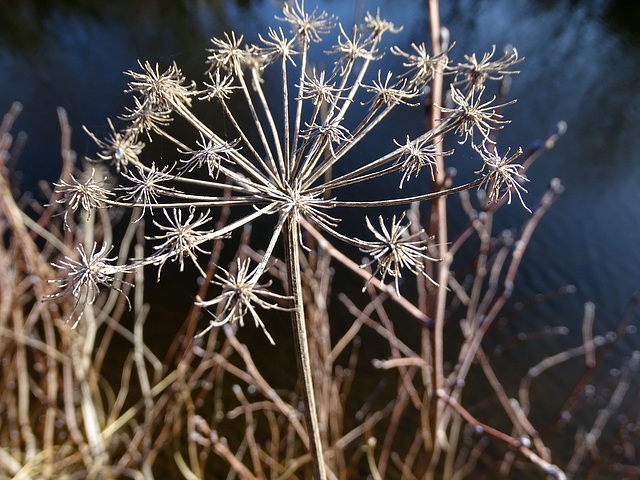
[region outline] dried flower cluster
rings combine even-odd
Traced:
[[[78,247],[79,260],[67,258],[53,265],[67,271],[67,276],[55,281],[61,290],[47,297],[47,299],[54,299],[71,294],[75,299],[72,315],[77,315],[74,328],[81,317],[85,304],[92,304],[96,298],[102,285],[115,290],[120,291],[114,283],[114,276],[118,273],[124,273],[128,268],[114,265],[116,258],[109,258],[108,255],[112,248],[104,244],[98,251],[95,243],[88,254],[83,246]]]
[[[167,261],[178,262],[182,270],[185,260],[191,260],[202,273],[198,255],[207,252],[205,244],[266,215],[275,217],[273,235],[264,252],[264,259],[250,271],[247,263],[238,264],[239,274],[220,277],[213,283],[224,287],[220,297],[201,301],[202,305],[220,305],[224,311],[213,324],[241,320],[246,311],[264,329],[254,307],[268,306],[256,296],[265,290],[259,283],[287,223],[299,233],[301,216],[323,231],[372,255],[376,273],[394,278],[396,289],[403,268],[425,275],[424,262],[436,260],[425,254],[425,234],[408,235],[403,215],[387,229],[381,216],[379,233],[365,220],[376,239],[371,241],[348,237],[338,232],[339,220],[330,212],[337,207],[378,207],[433,199],[450,191],[428,192],[418,196],[342,202],[339,197],[344,187],[383,176],[396,176],[400,188],[427,167],[433,180],[437,153],[431,142],[451,130],[459,135],[460,143],[471,142],[484,161],[479,180],[453,190],[486,185],[491,203],[515,192],[522,202],[521,167],[510,162],[517,156],[498,158],[490,133],[507,123],[498,112],[503,106],[482,99],[485,81],[514,73],[509,67],[521,60],[515,51],[492,61],[495,48],[478,62],[473,54],[456,66],[450,63],[447,52],[431,58],[424,44],[412,45],[411,53],[392,46],[391,53],[402,57],[405,71],[398,73],[376,71],[374,66],[384,53],[379,51],[381,36],[401,30],[377,14],[367,14],[363,24],[350,30],[338,23],[337,43],[328,53],[335,67],[329,73],[309,65],[308,52],[313,43],[320,43],[336,24],[336,19],[326,13],[307,13],[298,1],[284,5],[282,20],[290,25],[290,36],[281,28],[269,30],[261,45],[248,45],[235,32],[212,40],[213,48],[209,50],[207,80],[200,87],[185,78],[175,63],[164,70],[147,62],[140,64],[140,72],[126,72],[131,78],[127,91],[134,95],[134,107],[121,117],[128,125],[117,131],[110,119],[111,134],[102,140],[89,132],[99,147],[98,158],[112,163],[122,175],[120,185],[113,193],[92,176],[83,181],[57,186],[70,213],[81,207],[88,210],[113,206],[141,207],[142,213],[162,209],[164,218],[153,220],[162,233],[151,238],[159,243],[147,259],[118,268],[124,270],[151,263],[160,269]],[[451,89],[452,108],[441,108],[446,116],[435,128],[412,140],[408,135],[403,143],[394,140],[397,148],[335,178],[327,179],[327,173],[339,162],[344,164],[348,153],[398,105],[418,105],[420,93],[432,78],[437,66],[456,76]],[[73,259],[61,264],[69,276],[59,282],[63,288],[53,299],[70,292],[78,298],[79,306],[94,299],[98,284],[111,286],[113,271],[107,262],[91,262],[83,254],[80,264],[94,263],[79,276]],[[157,135],[174,143],[182,158],[176,164],[157,167],[158,159],[143,162],[144,137],[150,140]],[[194,101],[218,103],[232,128],[229,138],[212,130],[191,111]],[[218,232],[212,228],[212,211],[221,206],[246,206],[243,217]],[[280,98],[275,101],[263,91],[265,70],[277,64],[282,78]],[[179,116],[192,126],[195,134],[189,139],[173,138],[168,127]],[[242,125],[235,106],[242,98],[253,121],[251,126]],[[352,107],[357,96],[368,109],[363,113]],[[294,95],[289,92],[291,76],[297,80]],[[95,256],[99,258],[110,248],[105,247]],[[190,187],[206,193],[190,193]],[[243,294],[228,295],[234,290]]]

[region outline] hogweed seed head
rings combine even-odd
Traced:
[[[427,275],[424,269],[424,261],[439,261],[425,253],[428,248],[428,239],[423,238],[423,231],[412,234],[408,233],[411,223],[401,225],[405,217],[404,211],[398,221],[394,215],[389,229],[385,226],[383,216],[379,217],[380,231],[373,227],[368,217],[364,217],[368,228],[377,240],[373,241],[361,241],[360,250],[374,257],[372,261],[362,266],[371,265],[374,261],[377,265],[371,279],[379,273],[383,284],[387,275],[393,277],[396,293],[400,296],[399,280],[402,276],[402,269],[406,268],[415,274],[422,274],[435,285],[437,283]]]
[[[391,105],[402,104],[416,106],[419,103],[411,103],[407,100],[416,98],[416,90],[407,86],[407,80],[403,79],[390,86],[389,83],[393,78],[393,72],[388,72],[384,81],[381,78],[381,73],[379,70],[377,82],[374,80],[370,86],[366,85],[363,87],[366,91],[374,94],[374,97],[368,102],[372,105],[371,109],[378,108],[382,105]]]
[[[403,64],[408,70],[403,76],[409,79],[409,82],[418,90],[422,90],[431,80],[439,69],[445,74],[449,62],[448,55],[448,51],[443,52],[435,56],[430,56],[424,43],[419,44],[411,43],[414,53],[405,52],[396,46],[391,47],[391,51],[394,55],[406,58]]]
[[[107,207],[109,198],[113,195],[104,185],[104,181],[97,181],[95,178],[95,169],[92,169],[91,174],[87,176],[84,180],[78,180],[71,174],[72,183],[68,183],[63,180],[58,183],[54,183],[57,192],[61,194],[61,198],[57,202],[65,205],[64,224],[68,229],[68,214],[76,212],[80,206],[85,212],[90,213],[95,209]]]
[[[204,91],[200,92],[203,96],[199,97],[200,100],[204,100],[217,99],[221,101],[228,100],[234,90],[240,88],[239,86],[233,86],[234,77],[227,74],[221,79],[220,70],[216,70],[213,76],[209,71],[210,84],[205,82],[204,85],[207,87]]]
[[[483,137],[483,142],[487,142],[494,143],[490,137],[492,130],[501,129],[509,120],[503,120],[503,116],[496,111],[503,107],[515,103],[515,100],[499,105],[492,105],[495,99],[495,95],[491,100],[481,104],[481,98],[484,91],[484,86],[477,90],[473,88],[465,95],[453,85],[451,87],[451,99],[457,107],[452,109],[446,108],[440,108],[444,112],[453,115],[458,125],[455,132],[464,138],[458,142],[463,145],[469,138],[473,144],[473,138],[474,130],[477,129]]]
[[[250,316],[254,321],[255,325],[263,330],[271,344],[275,344],[258,313],[257,308],[268,310],[272,309],[283,310],[289,310],[288,306],[284,306],[277,302],[290,303],[290,297],[275,293],[270,290],[271,282],[259,285],[258,280],[261,273],[257,270],[250,270],[250,259],[242,260],[238,257],[235,274],[222,269],[224,276],[216,274],[212,283],[222,287],[222,293],[212,300],[206,301],[199,299],[196,303],[200,306],[208,308],[216,305],[220,306],[221,313],[211,320],[209,327],[199,334],[202,335],[211,328],[229,323],[236,323],[243,327],[245,317]]]
[[[323,142],[323,145],[328,146],[332,155],[335,156],[333,144],[339,145],[351,141],[352,137],[348,129],[341,124],[341,120],[338,118],[328,118],[324,123],[320,124],[315,123],[311,125],[307,124],[307,129],[301,133],[301,137],[308,140],[319,139]]]
[[[201,132],[201,141],[196,143],[200,149],[188,152],[180,152],[191,156],[187,159],[180,160],[183,164],[180,169],[186,171],[191,172],[195,169],[203,166],[207,167],[210,178],[217,179],[220,167],[223,161],[230,161],[230,155],[238,150],[235,149],[241,139],[237,139],[230,142],[220,142],[213,138],[205,140]]]
[[[144,214],[147,207],[158,204],[158,198],[162,195],[170,194],[175,189],[163,185],[163,182],[169,182],[173,177],[170,171],[170,167],[166,166],[161,171],[156,168],[155,162],[152,162],[151,168],[145,169],[140,165],[136,165],[137,175],[123,172],[121,176],[131,181],[133,185],[121,188],[125,193],[119,200],[123,202],[132,202],[142,206],[140,219]],[[149,208],[152,214],[154,209]]]
[[[406,143],[403,145],[394,140],[394,143],[399,146],[401,155],[396,163],[401,163],[403,174],[399,187],[401,190],[404,182],[409,180],[412,174],[417,178],[418,174],[422,167],[428,166],[431,174],[431,179],[435,180],[435,173],[438,172],[437,159],[438,156],[447,156],[453,154],[453,150],[444,152],[438,152],[435,146],[429,143],[426,139],[414,141],[411,141],[409,136],[407,135]]]
[[[152,140],[150,133],[152,131],[159,131],[160,128],[168,126],[172,119],[170,110],[166,108],[162,108],[155,104],[148,102],[142,103],[138,97],[134,97],[134,108],[126,108],[128,113],[122,115],[120,118],[131,123],[127,131],[129,140],[135,140],[139,134],[146,133],[150,141]]]
[[[318,43],[322,41],[321,35],[327,34],[335,24],[335,17],[329,15],[324,11],[316,16],[317,6],[311,14],[305,13],[304,8],[304,1],[300,2],[296,0],[293,4],[285,2],[283,5],[283,12],[284,18],[276,17],[279,20],[288,22],[291,26],[291,31],[296,37],[298,41],[301,45],[306,45],[310,42]]]
[[[142,63],[138,62],[143,72],[128,71],[127,74],[134,79],[129,83],[127,93],[138,93],[144,100],[143,105],[147,103],[160,110],[175,108],[175,105],[179,104],[187,107],[191,105],[191,97],[195,92],[195,83],[185,84],[186,80],[182,75],[181,71],[174,62],[165,72],[160,73],[158,64],[153,68],[149,62]]]
[[[507,196],[507,203],[511,204],[512,193],[515,192],[524,208],[531,213],[531,211],[526,205],[522,197],[521,192],[527,192],[520,182],[529,182],[527,177],[521,173],[523,169],[522,165],[511,163],[523,153],[521,147],[509,157],[509,149],[504,156],[500,156],[495,146],[488,147],[484,142],[481,147],[473,146],[482,157],[484,163],[481,169],[477,173],[484,173],[483,181],[480,186],[485,186],[488,193],[488,203],[496,203]]]
[[[181,209],[172,209],[172,216],[168,214],[169,209],[164,209],[163,212],[169,224],[164,225],[154,220],[154,224],[164,233],[152,237],[149,239],[164,241],[159,245],[155,246],[155,253],[150,256],[147,262],[158,266],[158,279],[160,276],[162,267],[167,260],[179,261],[180,271],[184,270],[184,258],[190,258],[204,277],[206,275],[197,261],[197,252],[209,253],[199,245],[215,237],[213,230],[203,229],[198,231],[199,227],[204,227],[211,219],[209,210],[202,212],[196,217],[195,209],[190,209],[188,217],[183,221]]]
[[[225,71],[236,75],[241,74],[241,67],[245,55],[250,54],[243,48],[241,48],[243,36],[236,38],[235,31],[230,35],[225,33],[225,40],[214,38],[210,39],[216,48],[209,50],[211,54],[206,61],[211,64],[211,68],[216,69],[221,69]]]
[[[454,83],[461,85],[463,89],[468,90],[481,88],[487,80],[502,80],[505,75],[510,75],[520,73],[509,69],[524,59],[518,56],[517,50],[513,46],[511,52],[505,51],[504,56],[497,60],[491,60],[497,48],[494,44],[490,52],[484,53],[480,61],[477,60],[475,53],[471,55],[464,55],[466,62],[458,63],[454,69],[456,72]]]
[[[338,24],[341,34],[338,38],[338,43],[329,53],[337,54],[339,58],[335,63],[334,73],[339,71],[342,77],[350,70],[356,60],[360,58],[367,60],[373,60],[377,58],[376,55],[377,51],[371,47],[373,44],[373,39],[360,32],[356,26],[353,27],[351,36],[346,34],[341,24]]]
[[[502,106],[480,100],[485,88],[463,82],[450,88],[454,107],[442,111],[447,114],[433,129],[383,150],[382,142],[376,144],[376,157],[351,163],[349,153],[366,138],[369,142],[385,130],[380,126],[395,107],[416,104],[423,87],[437,74],[450,73],[448,51],[432,57],[424,44],[412,44],[409,54],[395,45],[389,50],[402,58],[404,72],[387,72],[375,66],[382,57],[381,35],[401,31],[377,13],[366,13],[364,24],[348,32],[339,23],[336,45],[326,53],[332,66],[326,71],[311,63],[309,51],[335,25],[335,18],[323,13],[305,13],[303,1],[284,4],[282,19],[290,25],[292,36],[285,35],[282,28],[271,28],[261,39],[262,47],[246,43],[234,32],[212,39],[213,48],[208,50],[206,78],[201,88],[186,79],[174,63],[166,69],[140,62],[140,72],[126,72],[131,78],[127,91],[134,96],[134,106],[120,118],[129,124],[118,131],[108,119],[111,132],[104,141],[89,133],[99,147],[98,159],[111,162],[122,175],[121,196],[115,200],[94,181],[58,185],[68,211],[116,206],[163,212],[152,221],[160,232],[147,238],[155,244],[150,255],[116,271],[147,265],[156,266],[159,277],[166,261],[177,262],[181,271],[190,260],[204,277],[201,255],[209,253],[212,240],[220,239],[262,217],[271,216],[275,224],[260,262],[252,267],[248,260],[239,260],[227,271],[221,267],[211,287],[219,293],[210,299],[199,299],[200,305],[219,309],[209,328],[228,323],[243,324],[248,316],[267,333],[259,314],[260,309],[290,309],[292,298],[272,292],[270,283],[264,281],[278,243],[286,234],[288,251],[304,247],[301,226],[302,219],[338,240],[358,247],[376,263],[374,275],[393,279],[396,292],[403,271],[426,275],[425,263],[439,260],[428,255],[428,240],[423,232],[411,234],[403,216],[393,217],[389,228],[381,215],[377,229],[367,217],[365,222],[375,240],[363,240],[340,233],[339,208],[379,208],[427,200],[482,184],[487,188],[491,202],[523,191],[517,180],[524,180],[518,166],[489,149],[490,133],[507,122],[498,112]],[[441,159],[453,151],[441,152],[432,144],[453,130],[472,143],[475,129],[481,133],[483,148],[475,146],[486,162],[478,180],[443,191],[430,190]],[[51,297],[87,292],[79,303],[94,301],[98,285],[111,285],[113,263],[104,250],[83,255],[78,263],[66,263],[73,273],[58,284],[62,292]],[[372,198],[343,200],[347,186],[391,177],[401,187],[387,198],[376,198],[377,188],[369,189]],[[162,158],[143,158],[144,143],[137,140],[141,133],[174,145],[181,158],[170,165]],[[507,74],[508,66],[518,60],[514,55],[491,61],[492,52],[478,61],[469,56],[466,63],[483,72],[487,81]],[[208,110],[218,108],[226,123],[222,133],[209,128],[193,107],[194,102],[213,100]],[[423,167],[429,169],[431,178],[416,183],[421,193],[408,197],[401,195],[403,184],[418,175]],[[221,207],[234,208],[234,221],[214,231],[213,219]],[[281,96],[263,87],[271,77],[263,73],[273,66],[279,71]],[[181,121],[193,131],[189,134],[169,131],[175,121]],[[458,81],[462,81],[464,67],[458,66]]]
[[[364,31],[371,31],[372,35],[376,38],[380,38],[384,32],[388,32],[396,34],[402,31],[403,26],[396,28],[393,23],[383,19],[380,16],[380,9],[378,8],[375,16],[369,12],[367,12],[364,19],[364,23],[363,27]]]
[[[297,86],[300,88],[300,96],[296,99],[299,101],[310,99],[314,106],[320,105],[325,102],[337,108],[338,101],[345,99],[339,95],[346,89],[335,88],[335,83],[328,83],[332,79],[325,80],[325,71],[316,72],[316,68],[314,67],[311,75],[305,74],[304,82]]]
[[[259,35],[260,40],[266,45],[262,51],[268,63],[270,63],[279,59],[285,62],[289,62],[296,66],[292,56],[299,54],[293,48],[293,44],[295,43],[295,39],[287,39],[280,27],[277,31],[271,28],[269,28],[268,40]]]
[[[51,281],[57,285],[59,291],[44,298],[44,300],[52,300],[70,295],[76,299],[72,311],[65,320],[67,321],[75,315],[74,329],[80,319],[86,306],[93,304],[100,290],[100,285],[122,293],[120,289],[115,285],[115,273],[125,273],[131,271],[132,266],[118,266],[113,264],[117,259],[107,257],[113,247],[104,244],[98,251],[95,242],[89,254],[83,245],[78,246],[79,259],[66,257],[53,265],[65,273],[65,277]]]
[[[97,155],[101,160],[108,161],[116,167],[117,172],[126,171],[130,163],[135,164],[139,164],[139,156],[145,146],[143,142],[138,141],[136,132],[138,124],[135,118],[132,118],[135,128],[130,128],[122,132],[116,131],[110,119],[107,120],[112,133],[104,140],[99,139],[85,127],[83,127],[86,132],[96,143],[101,150]]]

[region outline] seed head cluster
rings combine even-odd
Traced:
[[[412,44],[408,52],[397,46],[386,48],[387,38],[402,30],[376,13],[367,13],[362,26],[346,27],[326,12],[306,11],[302,1],[284,3],[280,25],[259,36],[259,44],[250,44],[233,32],[211,40],[202,84],[187,80],[175,62],[166,68],[140,61],[138,71],[125,72],[130,78],[127,90],[132,96],[132,105],[119,119],[124,125],[118,129],[108,120],[110,132],[103,140],[89,131],[98,148],[97,159],[111,163],[119,174],[118,186],[110,192],[94,177],[57,185],[70,216],[80,208],[130,207],[152,216],[158,233],[150,237],[153,250],[146,259],[135,261],[119,260],[117,267],[107,255],[112,246],[78,250],[79,259],[68,258],[56,264],[64,274],[52,299],[69,294],[77,298],[75,313],[81,313],[82,305],[93,302],[100,286],[114,288],[114,274],[146,265],[158,266],[158,276],[166,262],[177,262],[181,270],[191,261],[204,276],[202,263],[212,241],[228,235],[262,217],[272,217],[273,227],[259,263],[240,257],[229,270],[219,267],[212,283],[213,298],[196,300],[202,306],[216,309],[210,327],[228,323],[243,324],[247,317],[266,332],[259,310],[290,308],[290,297],[272,292],[266,276],[284,231],[297,230],[298,247],[302,247],[301,220],[307,220],[326,235],[361,249],[369,258],[375,275],[393,279],[397,291],[403,270],[427,276],[426,263],[438,260],[427,254],[428,237],[422,231],[411,234],[404,214],[392,215],[390,225],[381,214],[376,228],[366,216],[362,222],[368,240],[341,234],[339,208],[378,208],[431,200],[452,192],[431,189],[439,158],[454,152],[439,153],[432,145],[450,132],[473,145],[483,162],[478,179],[452,191],[479,186],[488,190],[488,201],[497,201],[515,192],[522,201],[520,180],[526,180],[520,166],[511,162],[518,156],[499,157],[491,133],[506,123],[500,112],[504,106],[484,99],[485,82],[514,73],[509,67],[521,60],[515,50],[494,61],[495,48],[478,62],[474,54],[455,66],[449,59],[450,50],[431,57],[425,44]],[[435,127],[414,138],[407,136],[379,155],[362,162],[350,154],[359,143],[381,133],[380,123],[398,106],[406,108],[420,104],[420,96],[437,71],[455,75],[450,88],[451,108],[441,107],[443,118]],[[389,198],[345,199],[345,187],[382,178],[399,186]],[[146,145],[157,138],[174,147],[179,158],[173,165],[146,153]],[[399,57],[403,71],[390,73],[375,66],[388,53]],[[221,207],[233,207],[238,214],[220,231],[213,228]],[[208,126],[201,111],[224,116],[226,128],[222,132]],[[328,71],[313,63],[309,52],[317,46],[325,51]],[[401,188],[410,182],[419,184],[420,195],[403,196]],[[188,125],[191,133],[178,138],[172,127],[177,121]],[[327,38],[333,31],[338,33],[333,41]],[[430,173],[419,175],[424,167]]]

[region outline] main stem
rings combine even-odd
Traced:
[[[285,221],[285,251],[290,292],[293,298],[292,318],[297,356],[298,372],[302,377],[304,385],[304,415],[309,437],[309,445],[314,471],[314,480],[326,480],[326,475],[322,444],[315,399],[315,395],[308,343],[306,324],[302,294],[302,286],[299,256],[299,220],[293,215]]]

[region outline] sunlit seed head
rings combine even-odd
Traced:
[[[201,87],[187,80],[174,62],[166,68],[140,61],[138,72],[127,72],[133,104],[121,118],[129,124],[118,131],[109,119],[110,132],[104,141],[89,133],[99,147],[98,159],[110,162],[121,175],[120,197],[114,200],[108,190],[100,190],[98,183],[69,182],[58,185],[68,212],[84,207],[130,206],[142,215],[162,209],[152,222],[159,233],[149,237],[153,253],[131,265],[155,265],[159,276],[167,261],[176,262],[182,271],[189,261],[205,276],[203,265],[213,242],[244,228],[263,216],[274,225],[262,251],[263,259],[254,266],[243,260],[216,277],[217,296],[200,303],[217,308],[215,324],[242,324],[249,316],[263,329],[258,309],[289,307],[289,298],[271,296],[270,283],[263,280],[280,245],[284,243],[291,249],[304,247],[303,221],[341,242],[358,247],[372,257],[375,273],[383,279],[393,278],[396,291],[403,271],[426,275],[424,266],[436,259],[427,254],[431,239],[394,216],[389,227],[380,216],[377,228],[366,218],[366,225],[375,240],[363,240],[341,233],[340,208],[379,208],[428,200],[479,185],[486,187],[490,202],[510,197],[514,190],[520,197],[522,173],[511,161],[516,157],[500,157],[489,148],[495,130],[505,125],[500,106],[480,99],[485,87],[466,80],[482,76],[483,83],[511,73],[510,66],[520,60],[515,52],[493,61],[493,51],[478,60],[472,55],[454,69],[449,63],[449,49],[433,57],[425,44],[412,44],[408,50],[395,45],[387,49],[402,58],[400,71],[381,70],[379,62],[386,50],[380,36],[401,31],[379,13],[367,13],[363,24],[349,29],[340,24],[332,47],[320,61],[312,49],[334,26],[335,18],[325,13],[306,13],[303,1],[285,2],[281,19],[290,25],[291,34],[274,27],[259,37],[260,47],[247,42],[233,31],[213,40],[206,61],[209,67]],[[416,104],[418,95],[434,76],[457,72],[451,90],[452,108],[442,108],[443,119],[433,127],[400,143],[385,136],[392,109]],[[471,142],[485,160],[476,182],[444,190],[432,188],[450,150],[444,153],[437,142],[452,132]],[[160,139],[163,155],[145,154],[146,145],[137,138],[144,133],[148,139]],[[390,175],[395,186],[400,173],[399,188],[391,192],[368,187]],[[412,184],[419,193],[408,198],[401,193],[404,184],[417,177],[424,167],[430,173]],[[423,113],[416,108],[404,115],[413,131],[423,125]],[[363,183],[371,198],[357,199],[346,187]],[[222,118],[215,128],[207,124],[213,118]],[[205,109],[193,108],[199,102],[210,102]],[[372,148],[356,149],[367,141]]]

